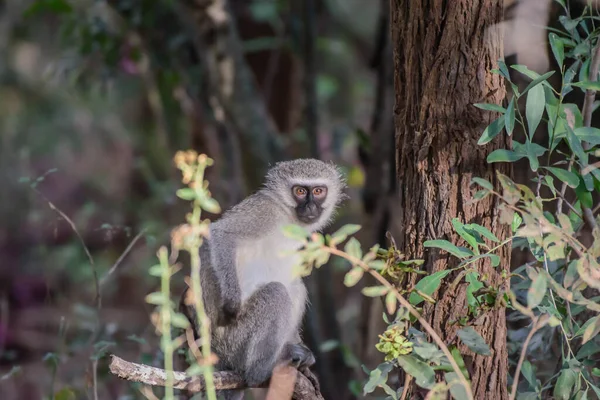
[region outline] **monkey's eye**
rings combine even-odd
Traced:
[[[302,187],[297,186],[293,188],[294,195],[299,198],[304,197],[307,195],[307,191],[306,189]]]
[[[325,187],[317,187],[313,189],[313,195],[318,198],[323,197],[326,195],[327,191]]]

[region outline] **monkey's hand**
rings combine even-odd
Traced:
[[[223,299],[219,308],[217,318],[217,326],[227,326],[231,324],[236,320],[239,315],[241,311],[241,298],[238,296],[234,296],[232,297]]]

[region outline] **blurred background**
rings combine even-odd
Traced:
[[[345,203],[332,229],[349,222],[365,226],[358,237],[364,245],[386,244],[385,234],[390,228],[395,188],[392,53],[389,43],[389,2],[377,0],[3,0],[0,4],[0,391],[2,399],[93,398],[93,387],[102,399],[144,398],[138,387],[109,375],[105,354],[114,353],[130,361],[161,365],[158,337],[149,317],[154,307],[144,302],[145,295],[157,289],[159,280],[147,274],[159,246],[168,243],[170,229],[182,222],[190,205],[174,196],[181,183],[172,159],[177,150],[194,149],[216,160],[208,173],[212,194],[225,210],[258,188],[269,165],[279,160],[312,156],[337,162],[348,176],[350,200]],[[331,262],[307,279],[312,303],[304,325],[304,339],[317,355],[316,369],[325,399],[359,398],[366,375],[360,365],[372,368],[384,357],[373,348],[384,327],[381,303],[360,295],[360,287],[349,289],[341,284],[346,265]],[[551,69],[544,25],[557,24],[561,9],[549,0],[505,1],[504,29],[507,64],[517,62],[541,73]],[[184,270],[173,278],[173,293],[182,293]],[[586,1],[571,1],[569,6],[575,9]]]

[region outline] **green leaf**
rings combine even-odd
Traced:
[[[469,257],[473,255],[471,251],[465,248],[456,246],[450,242],[446,240],[429,240],[424,242],[424,247],[430,247],[439,248],[448,252],[461,259]]]
[[[439,288],[442,279],[448,275],[452,271],[448,270],[442,270],[427,276],[422,279],[415,285],[415,289],[418,290],[426,295],[430,296]],[[410,294],[409,300],[412,305],[417,305],[424,301],[423,297],[415,292]]]
[[[491,123],[484,131],[481,137],[478,142],[478,145],[483,145],[488,143],[500,133],[504,127],[505,123],[504,122],[504,114]]]
[[[304,228],[298,225],[292,224],[288,224],[290,225],[287,225],[282,228],[283,232],[283,233],[286,237],[302,241],[306,240],[309,234]]]
[[[577,198],[581,203],[583,205],[589,208],[593,208],[593,200],[591,194],[587,189],[583,181],[581,181],[579,185],[575,188],[575,191]]]
[[[219,203],[214,199],[210,197],[202,196],[200,199],[199,203],[201,208],[210,213],[215,214],[220,213],[221,209]]]
[[[196,191],[190,188],[183,188],[178,190],[177,189],[176,195],[180,198],[184,200],[188,201],[192,200],[196,198]]]
[[[564,59],[564,45],[561,39],[557,34],[553,33],[549,33],[549,40],[552,50],[554,56],[558,64],[559,70],[562,70]]]
[[[567,126],[567,133],[566,137],[570,148],[577,157],[580,160],[587,165],[588,158],[581,144],[580,140],[573,131],[570,126]]]
[[[476,177],[471,179],[471,186],[474,182],[475,183],[486,189],[491,190],[495,189],[494,188],[492,184],[488,181],[484,179]]]
[[[469,378],[469,373],[464,360],[459,350],[456,346],[451,346],[450,348],[451,354],[453,358],[458,366],[461,372],[468,381]],[[448,372],[452,372],[454,371],[450,371]]]
[[[344,280],[344,285],[348,287],[352,287],[356,285],[364,275],[364,270],[360,267],[354,267],[345,275]]]
[[[361,225],[351,224],[347,224],[342,227],[332,235],[332,239],[336,242],[334,243],[340,243],[344,241],[348,236],[352,235],[361,229]]]
[[[542,301],[546,293],[547,287],[547,279],[545,274],[541,273],[535,277],[530,288],[527,294],[528,308],[532,309],[538,306]]]
[[[514,131],[515,121],[515,103],[514,98],[512,98],[507,107],[505,115],[505,126],[508,136],[512,135],[513,129]]]
[[[453,218],[451,222],[455,230],[473,249],[475,254],[479,254],[478,248],[479,244],[476,237],[470,233],[465,230],[464,224],[457,218]]]
[[[480,109],[488,111],[492,111],[499,112],[504,114],[507,111],[501,106],[496,104],[486,103],[475,103],[474,106]]]
[[[600,91],[600,82],[596,81],[583,81],[579,82],[576,82],[571,84],[572,86],[576,86],[586,90],[590,89],[588,90]]]
[[[514,162],[522,159],[525,155],[515,153],[514,151],[502,149],[498,149],[490,153],[487,157],[487,163],[504,162]]]
[[[569,264],[565,273],[563,281],[563,286],[568,289],[570,287],[571,287],[576,280],[578,275],[577,268],[577,262],[578,261],[574,260],[569,263]]]
[[[408,374],[414,377],[417,385],[423,388],[430,389],[435,385],[435,372],[429,365],[421,361],[410,355],[401,355],[397,361],[401,368]]]
[[[375,369],[370,372],[369,379],[365,385],[363,390],[363,394],[365,395],[374,391],[378,387],[387,382],[389,372],[391,372],[394,366],[390,363],[382,363]]]
[[[571,393],[577,377],[577,373],[571,369],[563,369],[558,378],[555,385],[553,395],[555,400],[570,400]]]
[[[362,259],[362,253],[361,246],[359,242],[356,238],[352,237],[347,243],[344,249],[345,252],[351,256],[357,259]]]
[[[174,327],[183,329],[187,329],[190,325],[190,323],[186,316],[180,313],[173,313],[171,316],[171,322]]]
[[[397,306],[397,300],[396,295],[393,291],[389,291],[386,296],[385,299],[385,303],[387,312],[391,315],[395,313]]]
[[[448,383],[449,388],[452,398],[457,400],[461,400],[468,399],[468,397],[465,389],[458,377],[458,375],[454,372],[448,372],[444,374],[446,382]]]
[[[149,294],[148,294],[145,299],[147,303],[157,305],[165,305],[169,300],[168,298],[163,295],[163,293],[159,292],[154,292]]]
[[[382,260],[373,260],[368,263],[368,266],[372,269],[380,271],[386,268],[386,262]]]
[[[502,59],[499,59],[498,62],[499,70],[502,75],[510,82],[510,76],[509,72],[505,63]]]
[[[600,129],[592,127],[579,127],[574,130],[574,134],[581,140],[589,143],[595,146],[600,144]]]
[[[384,295],[388,293],[389,289],[387,287],[383,286],[374,286],[372,287],[366,287],[361,290],[362,294],[368,297],[379,297]]]
[[[585,330],[583,334],[582,340],[582,344],[584,344],[593,338],[600,333],[600,316],[597,316],[590,319],[590,321],[591,321]]]
[[[526,120],[527,118],[529,137],[531,138],[533,137],[538,126],[542,118],[544,112],[545,106],[545,95],[543,87],[540,85],[534,85],[529,91],[527,95],[526,106]]]
[[[550,83],[546,82],[547,78],[548,78],[554,74],[554,71],[551,71],[535,78],[525,89],[521,94],[521,96],[525,94],[537,86],[541,83],[545,85],[550,85],[548,84]],[[532,77],[538,75],[538,74],[530,70],[529,70],[525,67],[530,73],[532,73],[530,77]],[[523,72],[521,69],[519,72]]]
[[[514,234],[518,229],[520,226],[522,222],[522,218],[519,213],[514,213],[513,216],[513,220],[511,224],[511,229]]]
[[[466,227],[464,228],[475,231],[484,237],[494,242],[500,242],[500,240],[490,231],[486,228],[480,225],[476,224],[469,224],[464,226]]]
[[[472,351],[478,354],[484,355],[486,356],[491,355],[490,349],[482,337],[471,327],[466,327],[457,331],[458,336],[465,345]]]
[[[491,262],[493,267],[497,267],[500,263],[500,257],[494,254],[483,254],[482,257],[485,257],[490,258]]]
[[[163,270],[165,267],[164,268],[161,264],[157,264],[150,267],[148,271],[149,275],[158,277],[162,276]]]
[[[532,171],[536,172],[539,168],[539,164],[537,152],[541,146],[540,146],[529,141],[528,140],[525,144],[525,150],[530,163],[530,167]]]
[[[576,188],[579,184],[579,178],[575,173],[560,168],[552,167],[543,167],[549,171],[557,177],[561,181],[566,183],[570,188]]]
[[[521,372],[530,385],[531,388],[535,389],[537,385],[537,381],[535,376],[535,372],[531,363],[527,360],[525,360],[522,366]]]

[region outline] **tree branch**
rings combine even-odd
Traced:
[[[125,380],[142,383],[148,385],[165,387],[166,382],[166,371],[162,369],[141,364],[126,361],[115,355],[111,355],[111,361],[109,367],[111,373]],[[315,382],[315,378],[309,370],[306,374],[297,370],[295,381],[296,379],[292,397],[293,400],[324,400]],[[228,389],[243,389],[248,388],[243,379],[237,373],[226,371],[220,371],[213,374],[215,388],[219,390]],[[191,377],[182,372],[174,372],[174,388],[194,392],[201,392],[204,388],[204,380],[201,376],[195,377]],[[269,387],[269,381],[259,387]]]
[[[233,125],[244,141],[248,153],[260,161],[256,174],[262,177],[266,171],[266,166],[281,158],[282,149],[278,132],[266,106],[257,88],[256,79],[244,58],[242,46],[237,29],[226,0],[179,0],[171,3],[192,38],[197,54],[204,67],[210,93],[210,102],[216,115],[220,115]]]

